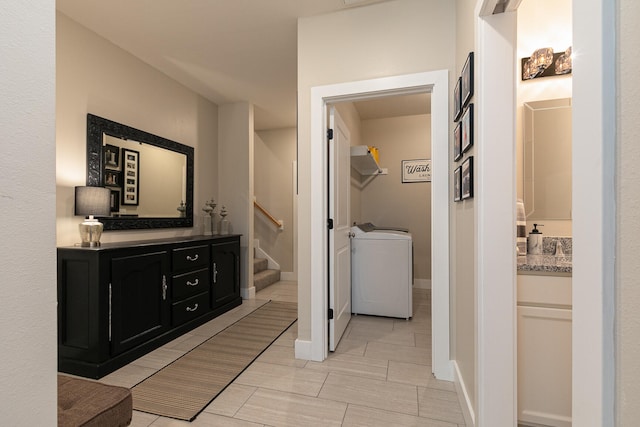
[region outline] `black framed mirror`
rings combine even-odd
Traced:
[[[103,186],[112,190],[111,206],[112,216],[100,218],[105,230],[150,229],[161,228],[193,227],[194,148],[91,114],[87,114],[87,186]]]

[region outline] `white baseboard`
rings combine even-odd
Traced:
[[[305,360],[312,360],[312,345],[311,341],[305,340],[295,339],[295,358]]]
[[[414,279],[414,280],[413,284],[415,288],[420,289],[431,289],[431,279]]]
[[[242,299],[247,300],[255,299],[255,297],[256,291],[254,286],[253,286],[249,288],[241,288],[241,295]]]
[[[281,280],[286,281],[297,281],[297,275],[293,272],[281,272]]]
[[[258,239],[254,239],[254,254],[256,258],[262,258],[267,259],[268,264],[268,268],[271,269],[280,270],[280,265],[270,256],[264,250],[260,248],[260,244]]]
[[[454,383],[456,390],[459,402],[462,409],[464,419],[467,427],[475,427],[475,413],[470,401],[466,386],[463,379],[456,361],[452,361],[454,368]]]

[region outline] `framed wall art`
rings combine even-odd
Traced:
[[[458,121],[462,112],[461,93],[461,77],[458,78],[456,85],[454,89],[453,102],[453,113],[454,121]]]
[[[468,105],[468,106],[462,116],[461,123],[461,147],[462,153],[467,152],[474,142],[473,128],[474,104],[472,103]]]
[[[473,170],[473,156],[470,156],[462,163],[461,168],[461,199],[463,200],[468,199],[473,197],[473,189],[474,185],[473,178],[474,175]]]
[[[454,201],[457,202],[461,200],[461,186],[462,182],[461,171],[461,166],[459,166],[455,169],[454,174],[454,184],[453,188],[454,192]]]
[[[460,121],[456,126],[455,126],[453,135],[454,139],[454,161],[457,161],[456,162],[462,158],[462,153],[463,155],[461,143],[462,141],[462,134],[461,136],[462,125]]]
[[[105,144],[103,148],[104,160],[105,169],[119,169],[120,161],[120,147],[108,144]]]
[[[104,178],[105,182],[104,183],[105,186],[114,187],[120,187],[121,185],[121,174],[119,171],[109,170],[110,169],[105,169]]]
[[[111,212],[119,212],[120,208],[120,191],[118,190],[111,190],[110,201],[110,208]]]
[[[418,159],[414,160],[402,160],[402,183],[425,182],[431,182],[431,159]]]
[[[474,53],[470,52],[463,67],[461,77],[462,80],[461,85],[461,104],[463,108],[468,104],[472,97],[474,92]]]
[[[140,177],[139,162],[140,153],[134,150],[122,149],[122,156],[123,179],[122,204],[125,205],[139,205],[139,181]]]

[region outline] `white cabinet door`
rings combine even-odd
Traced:
[[[518,319],[518,421],[550,426],[571,427],[572,371],[572,353],[571,344],[572,340],[571,309],[519,305],[517,309]]]

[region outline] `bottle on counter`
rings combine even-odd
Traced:
[[[533,255],[541,255],[543,251],[543,236],[540,230],[537,229],[538,226],[544,226],[541,224],[534,224],[534,228],[532,230],[529,234],[527,241],[527,250],[528,254]]]

